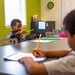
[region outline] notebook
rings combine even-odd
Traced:
[[[37,58],[30,52],[17,52],[13,54],[5,57],[3,58],[4,60],[13,61],[19,61],[17,60],[23,57],[28,57],[26,56],[31,57],[32,57],[34,61],[37,61],[38,63],[42,63],[48,59],[48,57],[44,57],[40,58],[42,57]]]
[[[64,38],[62,37],[43,37],[45,38],[41,38],[41,40],[60,40]]]

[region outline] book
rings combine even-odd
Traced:
[[[10,55],[3,58],[4,60],[13,61],[19,61],[17,60],[23,57],[32,57],[34,61],[37,61],[38,63],[42,63],[48,59],[48,57],[38,57],[38,58],[33,55],[32,52],[17,52],[15,53]]]
[[[64,38],[62,37],[43,37],[45,38],[41,38],[41,40],[60,40]]]

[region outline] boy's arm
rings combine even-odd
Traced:
[[[22,61],[24,63],[25,67],[30,75],[48,75],[48,73],[47,72],[44,64],[40,64],[35,61],[30,57],[24,57],[18,60]]]
[[[66,56],[72,51],[67,50],[49,50],[45,51],[46,58],[47,57],[59,57],[57,58]]]
[[[23,30],[24,31],[19,31],[14,34],[14,36],[17,36],[19,34],[27,34],[27,31]]]
[[[36,49],[36,48],[32,50],[32,54],[33,52],[34,56],[39,57],[59,57],[57,58],[66,56],[72,51],[66,50],[46,50]],[[36,53],[38,54],[35,54]]]
[[[13,38],[19,34],[21,33],[17,32],[15,33],[13,33],[9,34],[9,38]]]
[[[19,31],[15,33],[14,32],[10,32],[8,36],[6,37],[9,38],[13,38],[19,34],[27,34],[27,31],[23,30],[24,31]]]
[[[21,31],[17,31],[19,32],[14,33],[14,36],[18,36],[16,35],[21,34]]]
[[[67,56],[63,58],[61,58],[57,60],[52,61],[43,63],[44,64],[40,64],[34,61],[32,61],[34,60],[29,57],[25,57],[20,59],[20,61],[24,62],[25,66],[25,67],[30,74],[33,75],[75,75],[74,69],[73,65],[75,65],[73,60],[75,60],[75,59],[74,55],[69,55],[71,56]]]
[[[17,31],[19,32],[13,33],[15,32],[10,32],[8,36],[6,37],[9,38],[13,38],[22,32]]]

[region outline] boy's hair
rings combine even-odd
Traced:
[[[75,9],[73,10],[67,14],[63,21],[64,29],[69,31],[69,32],[72,37],[75,33]]]
[[[20,22],[20,23],[22,22],[18,19],[13,19],[11,22],[11,27],[12,25],[15,26],[16,24],[16,22]]]

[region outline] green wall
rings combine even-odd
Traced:
[[[40,14],[38,16],[38,20],[41,20],[41,0],[26,0],[26,7],[27,13],[26,11],[27,17],[27,27],[22,28],[22,30],[30,30],[30,28],[31,26],[30,27],[31,23],[30,25],[31,19],[31,17],[36,14]],[[6,28],[4,27],[5,23],[4,14],[4,2],[3,1],[5,0],[0,0],[0,38],[6,38],[9,32],[13,30],[10,28]],[[26,35],[27,34],[23,35],[26,36]],[[28,34],[30,34],[29,32]]]

